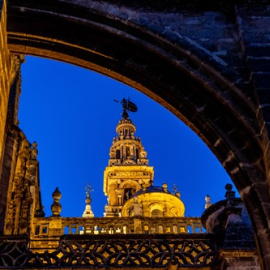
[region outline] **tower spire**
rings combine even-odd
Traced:
[[[94,213],[92,212],[91,205],[90,206],[91,201],[90,192],[94,191],[93,190],[90,185],[89,182],[85,188],[86,192],[86,199],[85,201],[86,205],[85,210],[82,216],[85,218],[89,218],[90,216],[90,218],[94,217]]]
[[[108,195],[108,204],[105,208],[105,216],[119,216],[123,205],[128,199],[144,185],[149,186],[154,174],[153,168],[148,165],[147,153],[142,144],[140,138],[135,136],[136,128],[131,119],[129,119],[128,111],[135,112],[137,111],[137,106],[128,99],[124,99],[120,102],[123,107],[122,119],[119,122],[116,128],[117,136],[114,137],[112,145],[110,149],[110,156],[109,163],[104,172],[104,192],[107,197]]]

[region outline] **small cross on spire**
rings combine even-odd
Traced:
[[[85,210],[83,214],[83,217],[94,217],[94,215],[91,209],[90,203],[91,203],[90,193],[93,191],[94,191],[89,183],[88,183],[86,187],[85,186],[86,196],[86,201],[85,199],[86,206]]]
[[[89,183],[88,183],[86,187],[85,186],[86,195],[89,195],[90,197],[90,193],[94,191]]]

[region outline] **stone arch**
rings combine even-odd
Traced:
[[[130,188],[134,188],[137,192],[141,187],[140,185],[137,181],[131,180],[125,180],[127,181],[123,181],[119,186],[120,189]]]
[[[159,203],[153,203],[148,206],[149,210],[149,216],[163,216],[164,206]]]
[[[106,14],[95,14],[97,18],[87,21],[88,25],[83,28],[83,15],[93,15],[94,11],[85,14],[80,10],[82,17],[71,20],[71,15],[65,19],[65,13],[57,7],[58,13],[50,6],[45,6],[50,10],[34,9],[11,5],[9,13],[11,23],[8,27],[9,48],[12,52],[42,56],[67,62],[85,67],[99,72],[130,85],[149,96],[174,113],[197,133],[217,156],[229,174],[234,178],[234,174],[242,170],[239,165],[245,166],[245,161],[250,161],[243,139],[241,129],[247,131],[248,141],[260,150],[260,142],[256,135],[258,131],[256,124],[252,122],[255,116],[255,107],[241,92],[233,83],[224,77],[208,63],[203,62],[200,58],[181,47],[173,44],[161,37],[155,36],[150,31]],[[77,44],[88,38],[84,36],[88,32],[97,36],[103,35],[107,36],[99,39],[100,46],[96,43]],[[261,150],[256,156],[252,153],[252,161],[256,162],[261,155]],[[59,31],[64,32],[65,28],[69,29],[68,33],[64,33],[60,35]],[[70,29],[73,29],[74,36],[70,38]],[[62,28],[65,23],[70,24]],[[26,23],[21,23],[24,18]],[[112,44],[117,44],[118,49]],[[140,59],[136,59],[139,55],[141,55]],[[200,70],[194,71],[200,66]],[[54,31],[50,28],[54,26]]]
[[[267,181],[268,175],[268,159],[264,152],[257,120],[257,112],[256,102],[234,83],[234,69],[222,69],[223,64],[216,59],[207,58],[208,54],[202,54],[203,48],[189,50],[187,39],[175,38],[182,34],[176,31],[174,35],[158,34],[148,25],[125,16],[136,13],[136,7],[124,6],[130,12],[122,12],[110,3],[91,2],[92,6],[83,6],[83,1],[57,1],[53,4],[49,1],[19,1],[13,0],[8,3],[8,45],[11,53],[28,54],[46,57],[63,61],[90,69],[111,77],[129,85],[144,93],[166,107],[195,131],[215,154],[233,180],[242,197],[251,217],[257,238],[258,247],[261,254],[266,254],[269,247],[268,238],[270,237],[269,224],[270,217],[269,210],[270,201]]]

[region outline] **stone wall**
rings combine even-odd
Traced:
[[[3,159],[3,151],[5,139],[6,121],[9,95],[10,85],[11,57],[7,45],[7,38],[6,25],[7,21],[6,12],[6,1],[1,1],[0,4],[1,13],[0,30],[0,90],[1,88],[0,95],[0,174],[1,172],[1,166]]]
[[[0,201],[0,234],[3,233],[4,222],[6,209],[6,204],[8,189],[10,182],[10,178],[12,174],[12,169],[15,165],[18,133],[16,130],[18,110],[21,81],[20,68],[23,58],[22,56],[11,54],[9,51],[7,41],[7,30],[6,32],[7,24],[6,1],[1,1],[0,4],[1,17],[0,26],[0,188],[1,192]]]
[[[259,107],[256,112],[261,137],[264,144],[264,154],[267,161],[268,159],[268,168],[270,168],[269,143],[270,125],[270,47],[270,6],[260,5],[253,6],[247,5],[240,5],[236,7],[238,25],[240,34],[240,39],[244,53],[244,58],[249,74],[249,80],[255,91],[255,94]]]

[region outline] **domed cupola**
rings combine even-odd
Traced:
[[[153,181],[150,181],[150,187],[143,186],[143,188],[137,192],[123,205],[122,210],[122,216],[125,217],[139,216],[148,217],[154,217],[158,218],[163,217],[184,217],[185,208],[184,204],[180,198],[180,194],[177,190],[174,195],[168,191],[166,182],[161,187],[157,186],[152,186]]]

